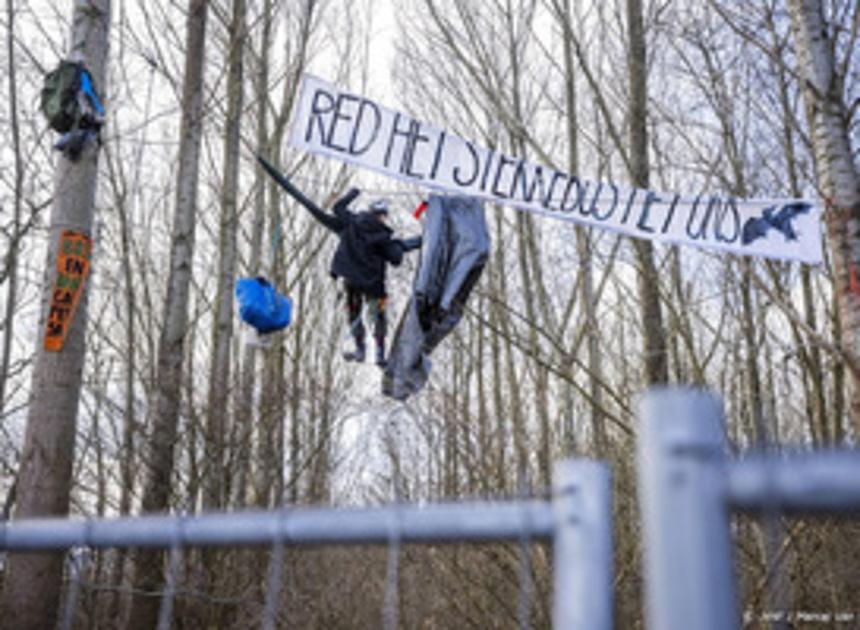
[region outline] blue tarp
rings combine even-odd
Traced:
[[[280,295],[266,279],[261,277],[245,278],[236,281],[236,295],[241,319],[263,334],[277,331],[286,327],[291,323],[292,307],[292,301],[287,297]]]

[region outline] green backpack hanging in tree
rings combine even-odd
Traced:
[[[104,119],[104,109],[98,96],[90,73],[81,62],[62,60],[58,67],[46,75],[41,93],[40,107],[51,128],[64,135],[55,146],[73,160],[77,159],[84,145],[91,138],[98,139],[99,131]]]
[[[53,130],[64,133],[77,126],[81,115],[78,95],[80,88],[80,82],[81,64],[63,60],[58,67],[46,75],[41,95],[41,110]]]

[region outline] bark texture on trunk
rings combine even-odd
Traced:
[[[88,282],[84,282],[80,299],[61,352],[47,352],[43,346],[43,336],[57,273],[56,269],[61,235],[65,229],[92,236],[97,178],[98,146],[91,142],[76,162],[59,156],[56,171],[49,246],[45,269],[42,304],[26,432],[19,473],[15,519],[66,515],[69,509],[77,418],[85,353]],[[56,622],[62,587],[63,553],[10,554],[5,581],[0,622],[4,628],[27,629],[52,628]],[[104,94],[111,8],[110,0],[76,0],[73,7],[71,59],[82,61],[90,72],[100,92]]]
[[[833,53],[834,47],[828,29],[821,0],[790,0],[789,4],[804,98],[811,134],[820,191],[824,197],[827,234],[833,257],[842,328],[842,343],[851,369],[852,389],[849,413],[855,432],[860,431],[860,175],[852,158],[848,112],[844,90],[844,78],[839,75]]]

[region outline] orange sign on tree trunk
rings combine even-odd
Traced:
[[[57,273],[47,319],[44,347],[46,351],[61,351],[73,320],[74,314],[88,274],[92,247],[91,240],[87,235],[66,230],[62,232],[57,262]]]

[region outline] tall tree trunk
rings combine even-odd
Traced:
[[[501,302],[503,295],[497,293],[501,289],[493,287],[494,299],[490,305],[489,319],[491,330],[490,348],[491,360],[492,405],[493,415],[496,419],[495,433],[497,448],[496,456],[494,488],[498,490],[504,488],[509,459],[506,455],[508,442],[507,437],[511,432],[508,421],[508,411],[505,405],[505,397],[503,392],[504,380],[502,365],[503,360],[502,351],[501,327],[502,309]],[[504,250],[501,244],[502,226],[501,213],[496,213],[496,226],[497,242],[494,263],[495,272],[490,271],[494,276],[499,278],[498,285],[503,286],[504,267],[505,259]]]
[[[285,380],[286,350],[282,339],[266,355],[262,386],[261,409],[258,432],[257,450],[256,505],[264,507],[272,500],[280,506],[284,499],[285,391]],[[307,62],[308,47],[319,7],[316,0],[305,0],[299,7],[290,7],[297,11],[298,27],[298,40],[295,60],[291,63],[285,82],[281,107],[274,121],[271,146],[278,161],[292,105],[297,93],[296,87]],[[281,192],[274,181],[267,177],[269,186],[269,225],[273,245],[269,263],[269,278],[277,289],[285,291],[285,276],[283,248],[281,242]]]
[[[239,397],[237,401],[234,425],[238,426],[239,443],[237,455],[238,473],[235,504],[240,507],[246,505],[251,456],[251,443],[254,413],[253,409],[254,391],[256,379],[257,349],[254,344],[245,344],[243,352]],[[262,19],[262,33],[259,53],[256,56],[258,65],[256,79],[257,121],[256,135],[257,147],[267,155],[272,155],[272,148],[268,146],[268,136],[267,113],[268,109],[269,55],[271,44],[272,22],[272,0],[265,0]],[[255,169],[255,190],[251,237],[251,250],[248,268],[248,275],[258,275],[261,267],[263,234],[265,223],[266,195],[268,178],[258,162]]]
[[[209,382],[203,505],[204,509],[219,509],[225,504],[224,437],[226,431],[225,420],[229,414],[230,368],[230,350],[233,339],[233,286],[236,274],[238,213],[237,208],[241,116],[243,105],[243,54],[245,38],[245,0],[233,0],[233,11],[230,34],[227,88],[227,106],[224,148],[224,175],[221,196],[221,213],[218,279],[216,301],[215,324],[213,330],[212,356]]]
[[[66,229],[90,236],[92,230],[97,180],[98,152],[95,143],[90,143],[76,163],[60,156],[55,176],[55,190],[40,321],[25,439],[18,481],[16,518],[68,514],[77,417],[85,352],[85,337],[89,283],[84,283],[77,312],[70,325],[62,351],[49,352],[44,349],[42,337],[52,299],[61,234]],[[4,627],[26,629],[52,628],[55,624],[62,583],[63,553],[10,554],[0,615]],[[69,56],[85,63],[99,88],[104,91],[109,44],[110,0],[75,0],[72,19],[72,49]]]
[[[627,0],[628,35],[629,39],[628,59],[630,99],[629,107],[630,157],[631,180],[634,186],[647,189],[649,185],[649,170],[647,124],[647,61],[642,4],[641,0]],[[633,243],[637,262],[638,284],[645,350],[645,377],[648,386],[668,382],[668,353],[660,299],[660,282],[655,263],[652,242],[634,238]]]
[[[275,344],[266,351],[260,401],[260,412],[257,430],[256,459],[258,467],[255,481],[256,487],[255,505],[262,508],[281,504],[283,500],[284,477],[283,464],[283,438],[286,352],[283,338],[276,338]],[[272,187],[276,185],[273,181],[269,184],[270,191],[269,224],[274,246],[270,263],[269,278],[277,289],[283,291],[284,264],[280,239],[281,226],[279,216],[280,211],[279,192]],[[279,136],[276,136],[276,146],[280,146]]]
[[[155,397],[146,462],[147,474],[142,503],[143,512],[162,512],[169,506],[174,462],[174,448],[179,420],[185,337],[187,333],[189,292],[192,270],[197,198],[199,159],[202,131],[204,51],[208,0],[190,0],[187,22],[185,69],[182,102],[182,115],[176,204],[172,237],[168,286],[163,323],[159,344]],[[139,593],[133,597],[129,623],[131,627],[150,629],[156,626],[160,599],[143,594],[160,589],[163,580],[162,569],[163,553],[150,551],[137,554],[135,570],[135,587]]]
[[[837,67],[821,0],[790,0],[789,4],[804,98],[810,127],[819,185],[826,204],[825,216],[828,238],[833,255],[836,288],[842,325],[842,344],[851,362],[852,394],[849,413],[855,432],[860,431],[860,175],[852,157],[848,112],[844,92],[844,79]]]
[[[243,87],[244,73],[244,45],[246,37],[246,0],[233,0],[229,37],[227,90],[227,104],[224,145],[224,171],[221,194],[221,209],[219,239],[219,261],[213,332],[204,451],[202,509],[211,511],[223,508],[227,504],[228,473],[225,460],[225,436],[228,432],[227,422],[231,409],[231,348],[233,341],[233,287],[237,269],[238,195],[241,119],[244,97]],[[215,549],[207,549],[202,552],[206,592],[216,593],[223,553]],[[217,608],[209,607],[209,627],[215,627],[220,613]]]
[[[313,440],[307,441],[302,439],[302,419],[304,415],[301,410],[302,395],[302,364],[311,358],[304,355],[306,345],[303,336],[305,321],[297,321],[294,331],[289,340],[292,346],[289,358],[290,363],[289,386],[285,403],[285,415],[290,419],[289,454],[288,460],[290,473],[288,491],[288,499],[290,503],[295,503],[299,500],[300,480],[303,472],[302,467],[303,446],[310,450],[316,447]],[[298,294],[299,304],[307,304],[308,283],[303,280],[298,287]],[[282,440],[286,440],[285,434]],[[316,417],[312,418],[317,421]]]
[[[238,442],[236,456],[235,507],[245,507],[250,503],[248,495],[253,486],[252,443],[256,418],[263,420],[263,413],[255,409],[254,398],[260,354],[255,344],[245,344],[243,350],[239,395],[236,406],[234,425],[238,435]],[[268,117],[270,107],[269,80],[274,12],[272,0],[263,0],[259,48],[253,58],[257,65],[253,74],[256,105],[256,148],[266,155],[273,155],[275,148],[269,144]],[[263,237],[265,229],[267,192],[271,181],[258,162],[255,169],[255,187],[248,268],[246,273],[254,277],[262,272]],[[251,590],[262,597],[257,567],[267,562],[266,552],[256,551],[242,557],[237,574],[239,583],[254,585]],[[233,615],[233,627],[239,627],[257,611],[253,601],[247,601],[237,607]]]
[[[795,145],[795,126],[793,120],[789,74],[783,59],[785,45],[781,42],[772,14],[767,13],[767,24],[773,48],[778,54],[774,56],[774,71],[777,75],[779,99],[783,121],[782,127],[783,139],[782,145],[785,153],[786,171],[792,197],[800,198],[802,193],[799,181],[799,168]],[[804,362],[806,381],[807,414],[809,419],[810,434],[815,444],[817,435],[828,441],[828,412],[826,396],[826,370],[823,363],[822,353],[818,344],[814,342],[804,342],[798,329],[797,338]],[[812,273],[809,265],[801,265],[800,269],[803,300],[804,320],[810,330],[818,330],[818,321],[812,283]],[[834,422],[841,423],[843,419],[834,417]]]
[[[744,341],[744,373],[747,397],[743,407],[750,415],[753,432],[752,438],[756,445],[763,448],[767,446],[771,439],[764,421],[764,408],[761,377],[758,358],[760,351],[757,341],[757,334],[755,318],[753,293],[751,285],[751,278],[753,271],[752,262],[746,257],[740,261],[740,286],[741,310],[740,321],[742,334]]]

